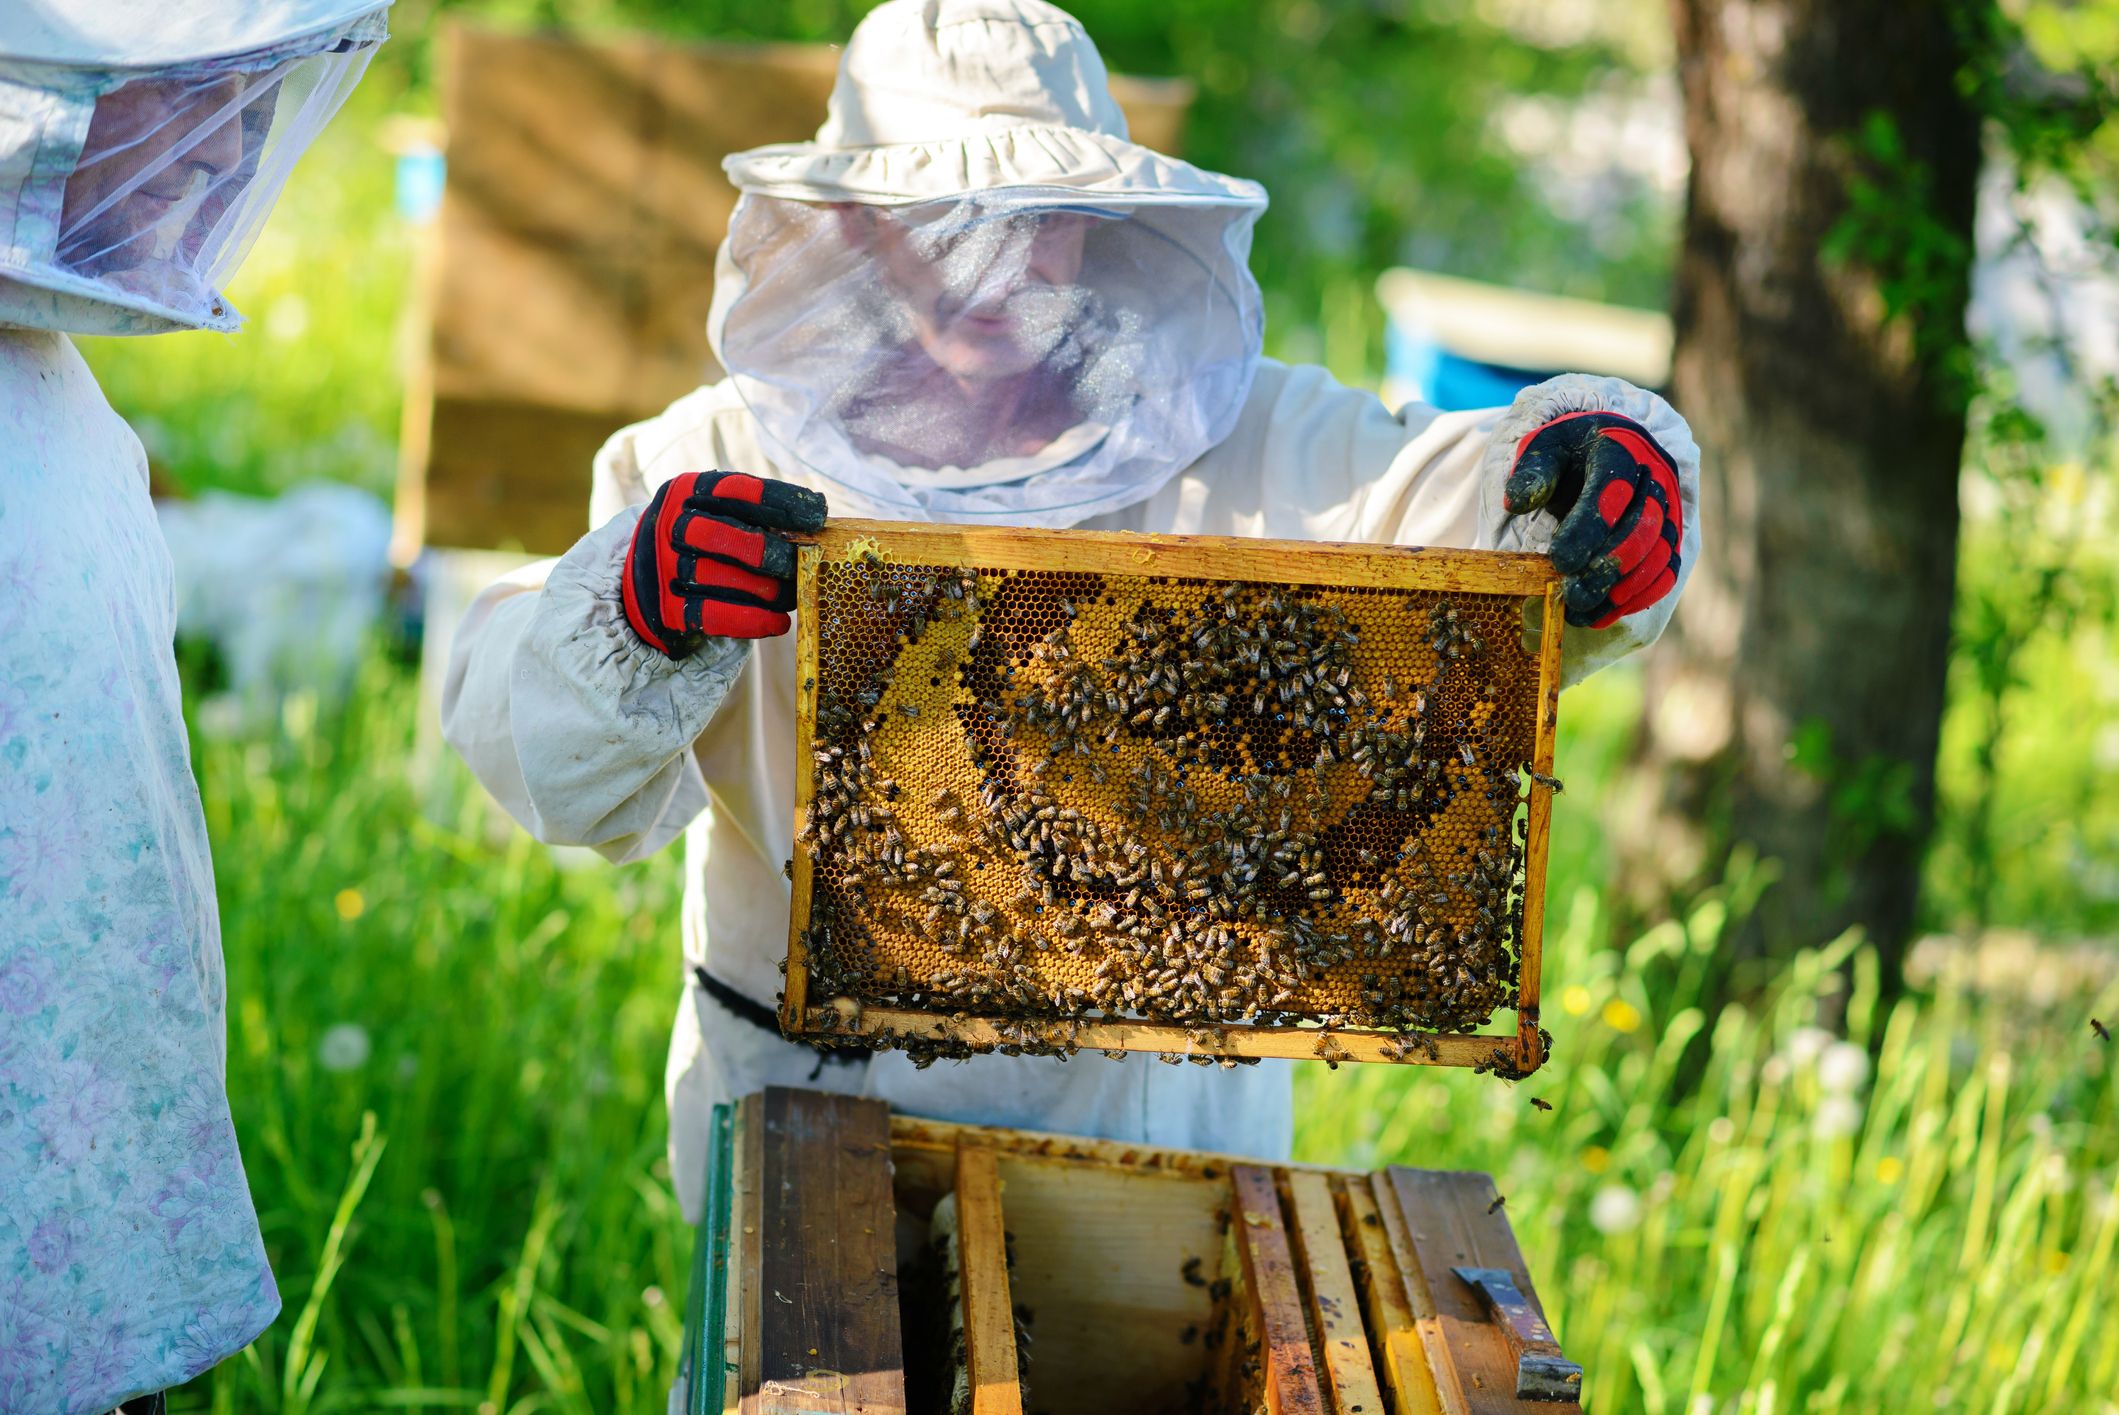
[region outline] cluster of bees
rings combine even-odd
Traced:
[[[999,1024],[999,1041],[976,1048],[944,1035],[839,1038],[905,1048],[920,1062],[982,1050],[1069,1054],[1084,1019],[1138,1019],[1184,1025],[1210,1054],[1231,1026],[1306,1022],[1335,1027],[1394,1029],[1400,1057],[1434,1052],[1433,1033],[1475,1030],[1516,997],[1515,926],[1522,908],[1521,745],[1491,729],[1496,692],[1474,616],[1440,600],[1415,619],[1429,663],[1405,684],[1361,669],[1362,631],[1341,600],[1274,584],[1188,585],[886,565],[871,555],[819,577],[835,619],[821,644],[810,804],[797,846],[810,854],[812,890],[805,946],[816,994]],[[1163,1060],[1236,1065],[1221,1055],[1164,1053]]]

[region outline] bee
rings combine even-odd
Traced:
[[[1487,1209],[1487,1213],[1491,1215],[1501,1210],[1507,1202],[1505,1196],[1497,1195]]]
[[[1554,1108],[1552,1104],[1538,1097],[1530,1097],[1530,1103],[1538,1110],[1542,1112],[1551,1112]]]
[[[1383,1044],[1381,1054],[1385,1060],[1392,1062],[1404,1062],[1417,1051],[1422,1050],[1418,1037],[1398,1037]]]

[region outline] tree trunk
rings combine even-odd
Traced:
[[[1978,118],[1956,84],[1967,57],[1951,4],[1866,0],[1673,0],[1692,168],[1675,304],[1674,398],[1702,447],[1705,550],[1665,647],[1651,657],[1640,814],[1655,820],[1629,863],[1634,881],[1668,888],[1715,874],[1733,846],[1747,842],[1782,871],[1737,942],[1751,956],[1816,944],[1860,923],[1895,965],[1914,919],[1920,858],[1930,823],[1958,538],[1957,488],[1963,436],[1963,319],[1979,140]],[[1820,251],[1844,226],[1855,182],[1889,197],[1862,205],[1860,255],[1840,261]],[[1877,155],[1878,113],[1898,135],[1903,158]]]

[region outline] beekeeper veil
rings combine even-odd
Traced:
[[[715,349],[778,460],[810,470],[842,514],[1062,527],[1146,498],[1230,432],[1250,386],[1263,331],[1259,291],[1247,268],[1251,230],[1266,201],[1257,184],[1209,173],[1131,143],[1096,49],[1075,20],[1040,0],[888,0],[859,25],[845,51],[827,120],[814,142],[758,148],[726,159],[740,198],[724,245],[712,320]]]
[[[147,333],[186,328],[234,329],[241,321],[220,291],[253,240],[296,159],[343,101],[384,36],[384,0],[7,0],[0,4],[0,323],[99,334]]]

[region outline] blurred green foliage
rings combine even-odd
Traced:
[[[1959,2],[1976,60],[1960,78],[1984,113],[1991,157],[1983,200],[1989,276],[2013,275],[1984,305],[2022,324],[2011,332],[1976,327],[1962,364],[1946,370],[1971,406],[1959,502],[1965,515],[1938,786],[1937,828],[1927,864],[1925,914],[1932,923],[1973,930],[2012,921],[2053,934],[2108,935],[2119,918],[2119,626],[2119,367],[2114,367],[2109,318],[2086,312],[2109,302],[2119,270],[2119,0],[2063,5],[2017,0],[1997,7]],[[1897,307],[1918,324],[1934,288],[1914,272],[1965,257],[1924,236],[1918,181],[1898,183],[1898,214],[1882,220],[1903,230]],[[2028,402],[2025,383],[2044,384]]]

